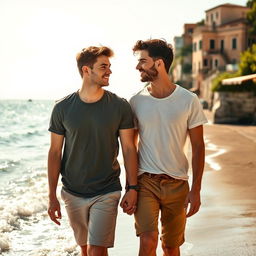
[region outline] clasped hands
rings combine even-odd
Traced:
[[[127,215],[131,215],[136,211],[137,207],[137,191],[132,189],[131,189],[126,192],[121,201],[120,206],[123,210],[123,212],[129,214]]]

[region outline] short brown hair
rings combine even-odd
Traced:
[[[110,48],[103,46],[99,47],[93,46],[91,46],[87,48],[84,48],[77,54],[76,58],[77,62],[77,66],[79,70],[79,72],[82,78],[82,68],[83,66],[87,66],[91,68],[93,68],[93,66],[97,60],[98,57],[103,55],[104,56],[111,57],[115,54],[113,52]]]
[[[165,65],[165,68],[168,74],[171,65],[173,61],[173,49],[172,45],[167,43],[166,41],[158,39],[150,39],[145,41],[139,40],[137,41],[133,48],[133,52],[144,50],[148,51],[149,56],[155,60],[158,59],[162,59]]]

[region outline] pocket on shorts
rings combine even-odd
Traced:
[[[142,181],[143,183],[144,177],[145,175],[142,174],[137,177],[138,183],[139,185]]]
[[[119,201],[121,197],[121,191],[113,191],[115,192],[111,192],[105,195],[106,196],[108,196],[106,197],[114,201]]]
[[[61,197],[64,202],[66,206],[71,203],[71,204],[75,204],[77,201],[81,201],[81,197],[79,197],[75,196],[70,193],[66,191],[62,188],[61,191]]]
[[[115,214],[117,214],[117,210],[119,201],[121,197],[121,191],[114,191],[116,192],[112,192],[102,195],[101,195],[96,198],[95,199],[95,204],[96,204],[104,209],[108,212],[112,212]]]
[[[62,188],[61,189],[61,197],[64,202],[67,196],[67,192]]]
[[[182,199],[179,199],[185,201],[185,200],[189,192],[189,186],[188,181],[182,180],[181,180],[176,183],[177,185],[177,195]]]

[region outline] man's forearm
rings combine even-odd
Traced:
[[[123,152],[124,164],[126,172],[126,179],[129,185],[136,185],[137,183],[138,162],[138,159],[136,150],[135,146],[128,149]]]
[[[49,198],[52,199],[56,199],[56,192],[59,176],[60,172],[61,160],[61,153],[53,152],[52,153],[50,149],[48,156],[48,176],[49,194]]]
[[[196,191],[200,191],[201,189],[201,185],[204,167],[205,157],[205,148],[204,143],[199,144],[201,145],[197,145],[192,148],[192,170],[193,174],[192,185],[191,190]]]

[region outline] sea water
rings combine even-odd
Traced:
[[[51,222],[47,214],[47,206],[48,202],[47,191],[47,154],[49,147],[49,134],[48,129],[50,116],[54,101],[46,101],[6,100],[1,100],[0,103],[0,254],[11,256],[42,256],[79,255],[74,239],[66,218],[63,219],[60,227]],[[66,210],[62,209],[63,214]]]

